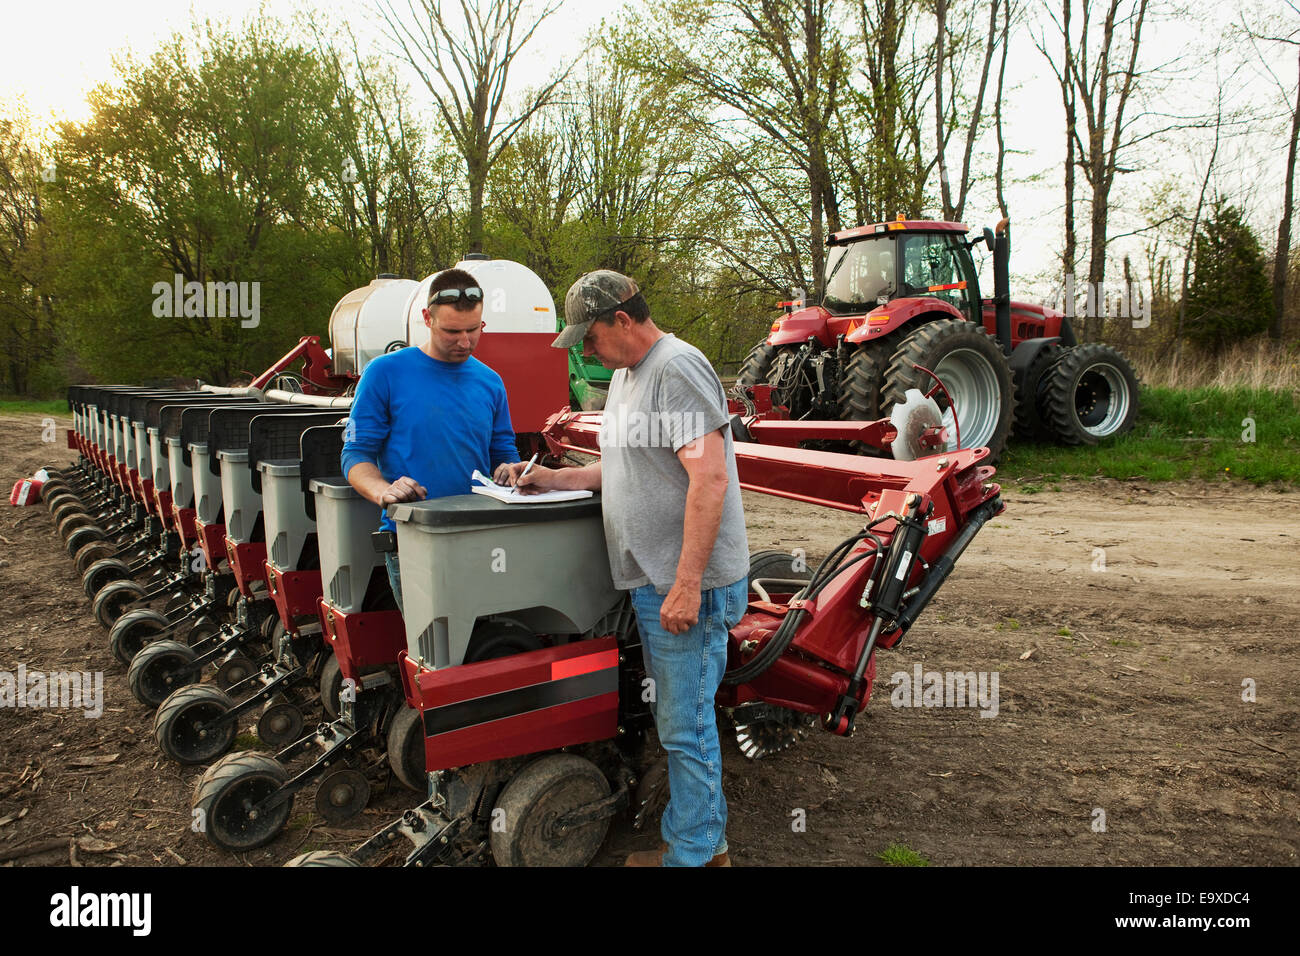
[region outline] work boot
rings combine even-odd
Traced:
[[[624,867],[659,867],[663,865],[662,860],[668,849],[667,844],[661,843],[658,849],[635,852],[629,855],[625,862]],[[724,851],[711,859],[708,863],[703,864],[707,867],[732,867],[728,852]]]

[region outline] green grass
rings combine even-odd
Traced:
[[[899,866],[923,867],[931,865],[930,861],[915,851],[903,845],[891,844],[884,850],[877,857],[890,866]]]
[[[36,400],[5,398],[0,398],[0,413],[23,413],[49,415],[60,417],[71,417],[66,401],[61,399],[51,400]]]
[[[1023,481],[1036,494],[1044,481],[1065,478],[1109,477],[1119,479],[1140,478],[1150,481],[1197,479],[1238,480],[1260,485],[1276,482],[1300,484],[1300,399],[1290,391],[1242,388],[1191,389],[1142,388],[1140,417],[1131,433],[1094,447],[1077,448],[1012,440],[999,465],[999,479]],[[1243,442],[1243,418],[1254,418],[1255,442]]]

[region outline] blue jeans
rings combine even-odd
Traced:
[[[662,818],[661,833],[668,849],[663,858],[663,866],[701,866],[728,849],[725,834],[727,808],[722,789],[722,761],[713,701],[726,667],[728,630],[740,620],[747,606],[747,578],[742,578],[733,584],[703,592],[697,625],[675,636],[660,626],[660,610],[664,599],[651,584],[630,591],[640,633],[647,675],[654,681],[651,704],[661,745],[667,750],[670,798]]]
[[[403,612],[399,555],[397,552],[384,552],[384,558],[391,587],[399,612]]]

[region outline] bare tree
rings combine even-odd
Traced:
[[[971,164],[975,140],[979,134],[992,59],[999,44],[1005,41],[996,28],[1002,0],[990,0],[987,32],[973,106],[966,125],[961,172],[954,192],[947,165],[946,150],[950,138],[958,124],[958,102],[960,87],[965,71],[960,53],[973,47],[975,41],[956,39],[971,36],[978,3],[969,5],[967,17],[950,38],[947,18],[949,7],[948,0],[936,0],[935,7],[937,24],[935,85],[936,153],[940,183],[940,193],[944,219],[952,221],[961,219],[971,183]],[[953,83],[949,96],[945,99],[943,84],[946,71]]]
[[[1181,357],[1186,318],[1190,270],[1193,257],[1196,239],[1204,206],[1205,198],[1219,149],[1222,129],[1222,111],[1223,91],[1220,87],[1215,129],[1214,145],[1207,163],[1190,228],[1189,236],[1183,266],[1180,290],[1180,299],[1175,334],[1175,363]]]
[[[843,180],[856,208],[857,222],[882,221],[900,213],[914,218],[921,216],[924,184],[935,158],[923,159],[922,126],[925,104],[932,91],[933,50],[929,45],[917,50],[916,19],[921,15],[918,0],[859,0],[857,9],[859,33],[854,39],[854,64],[859,64],[864,88],[847,90],[837,109],[837,158],[844,170]]]
[[[1290,258],[1291,232],[1294,204],[1294,185],[1297,156],[1297,147],[1300,143],[1300,69],[1298,69],[1295,104],[1291,112],[1290,132],[1287,145],[1287,158],[1283,194],[1283,207],[1278,228],[1272,284],[1273,302],[1273,315],[1269,330],[1270,337],[1277,341],[1281,338],[1286,299],[1286,290]],[[1242,29],[1259,55],[1258,41],[1286,44],[1295,48],[1300,56],[1300,26],[1293,27],[1287,35],[1271,35],[1247,25],[1243,17]],[[1300,7],[1292,0],[1284,0],[1293,13],[1300,14]],[[1289,100],[1285,87],[1277,77],[1272,76],[1285,98]],[[1261,62],[1265,62],[1264,57],[1260,55]]]
[[[483,201],[488,175],[506,147],[529,118],[547,105],[573,65],[524,97],[517,110],[507,118],[503,112],[510,66],[541,23],[560,8],[558,0],[545,7],[526,27],[519,23],[525,0],[486,0],[482,3],[460,0],[461,25],[450,23],[440,0],[407,0],[408,19],[399,14],[390,0],[380,0],[379,9],[390,37],[427,87],[447,130],[466,164],[469,194],[468,242],[470,251],[483,251]]]
[[[836,26],[835,0],[711,0],[705,3],[683,0],[668,5],[664,17],[669,35],[661,49],[657,42],[638,52],[640,66],[660,79],[681,83],[703,95],[702,108],[731,110],[802,172],[806,185],[808,223],[812,266],[810,279],[819,285],[822,277],[826,234],[840,229],[838,192],[831,169],[834,115],[846,85],[848,62],[844,44]]]
[[[1100,289],[1104,280],[1111,191],[1124,152],[1138,141],[1155,133],[1126,139],[1129,125],[1124,117],[1140,76],[1138,59],[1149,0],[1106,0],[1099,42],[1089,0],[1081,0],[1077,36],[1071,22],[1076,0],[1058,0],[1056,7],[1047,6],[1047,14],[1064,43],[1061,63],[1054,60],[1044,36],[1034,40],[1056,75],[1066,109],[1067,160],[1066,171],[1066,225],[1064,265],[1068,273],[1073,269],[1075,242],[1073,216],[1074,184],[1073,172],[1077,163],[1091,192],[1089,260],[1088,282]],[[1089,314],[1083,330],[1084,339],[1094,339],[1100,332],[1100,318]],[[1084,125],[1082,136],[1079,128],[1080,108]]]

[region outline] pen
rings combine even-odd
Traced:
[[[538,459],[540,453],[535,453],[532,457],[517,480],[513,490],[517,493],[518,481],[528,474],[531,469]]]

